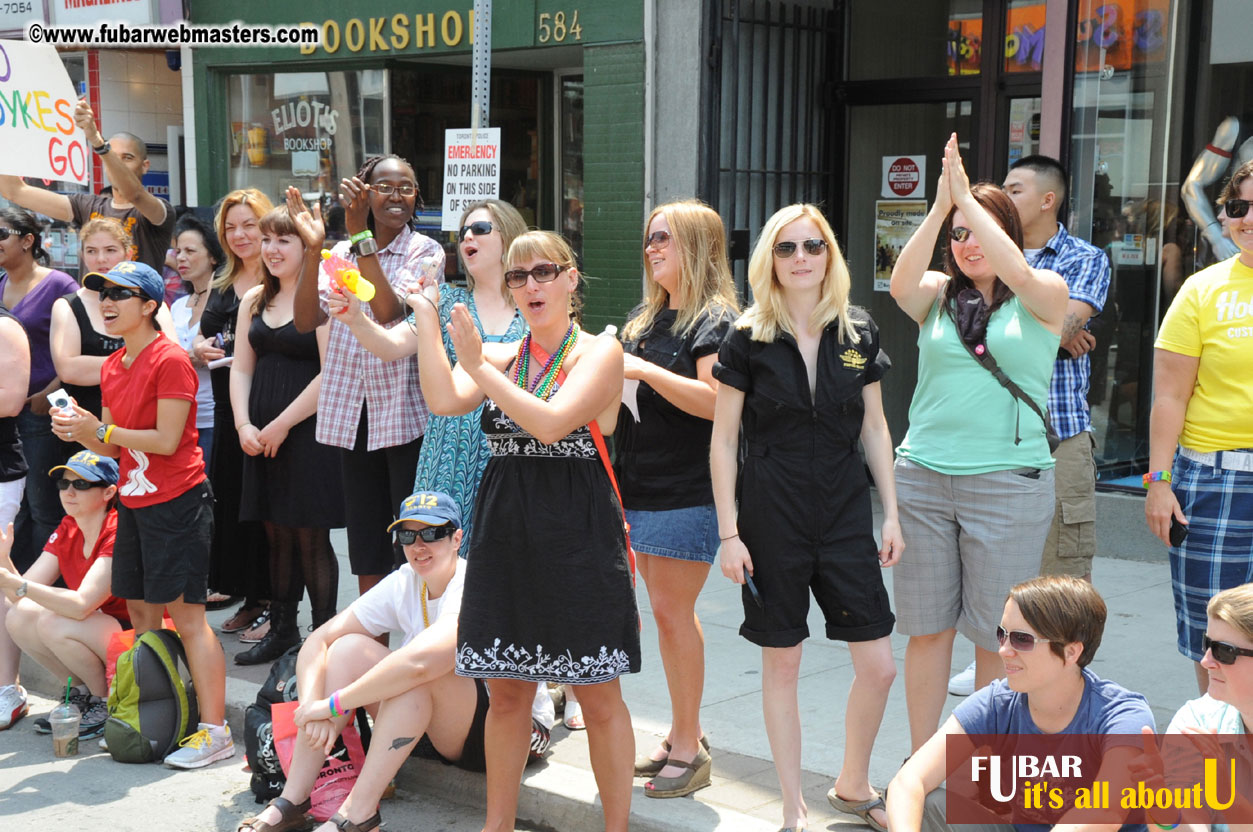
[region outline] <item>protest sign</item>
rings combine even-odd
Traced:
[[[500,197],[500,128],[485,128],[476,132],[469,129],[446,129],[441,231],[458,231],[458,223],[465,206],[481,200]]]
[[[75,124],[73,116],[77,98],[74,87],[55,49],[50,45],[0,39],[0,142],[6,151],[0,155],[0,173],[87,185],[90,174],[89,152],[84,134]]]

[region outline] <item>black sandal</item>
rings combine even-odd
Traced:
[[[354,823],[338,813],[329,818],[329,822],[342,832],[368,832],[379,827],[381,823],[381,816],[377,809],[373,816],[359,824]]]
[[[279,823],[272,825],[261,820],[257,817],[246,818],[236,827],[236,832],[305,832],[313,827],[313,819],[307,814],[311,808],[311,799],[307,799],[298,805],[281,796],[275,798],[268,803],[266,808],[275,808],[280,814]]]

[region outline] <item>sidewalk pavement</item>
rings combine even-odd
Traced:
[[[631,829],[637,832],[734,830],[738,832],[772,832],[781,825],[781,804],[761,713],[761,651],[737,635],[742,615],[738,588],[713,567],[697,605],[706,641],[706,678],[701,720],[713,747],[713,785],[685,799],[647,799],[637,779],[633,795]],[[1162,549],[1157,563],[1097,558],[1092,579],[1110,607],[1103,642],[1090,668],[1097,674],[1146,695],[1161,729],[1184,701],[1197,695],[1190,662],[1177,652],[1170,578]],[[853,674],[849,651],[843,643],[825,641],[821,611],[811,604],[809,626],[799,690],[803,737],[804,790],[812,830],[859,824],[858,819],[832,811],[824,797],[840,769],[844,735],[843,707]],[[526,768],[518,817],[561,832],[601,828],[600,810],[589,762],[586,732],[569,732],[558,722],[546,762]],[[650,750],[669,727],[669,704],[647,594],[642,585],[637,593],[643,616],[643,672],[621,680],[640,751]],[[870,781],[878,787],[886,785],[910,750],[903,677],[905,638],[895,633],[891,639],[899,670],[874,750]],[[403,794],[430,795],[475,808],[484,806],[485,778],[431,761],[412,759],[397,778]],[[233,636],[222,636],[228,655],[227,712],[235,735],[242,738],[243,712],[267,674],[268,667],[240,668],[230,658],[245,647]],[[340,610],[356,598],[356,581],[348,572],[346,537],[338,530],[332,536],[340,562]],[[23,661],[23,675],[30,688],[55,695],[58,684],[31,662]],[[963,669],[973,656],[971,645],[959,636],[954,653],[953,672]],[[234,610],[210,613],[211,624],[220,625]],[[961,699],[949,696],[944,717]],[[239,775],[239,790],[248,790],[247,776]],[[308,609],[302,608],[303,624],[308,625]],[[892,571],[884,575],[891,591]]]

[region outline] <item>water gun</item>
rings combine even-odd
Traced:
[[[353,264],[339,256],[333,254],[328,250],[323,249],[321,255],[324,261],[323,266],[331,282],[332,287],[344,294],[351,293],[363,302],[368,302],[375,296],[375,287],[371,282],[363,277]]]

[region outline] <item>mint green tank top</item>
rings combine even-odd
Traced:
[[[1054,467],[1042,420],[1027,406],[1015,399],[962,345],[953,320],[937,300],[920,328],[918,380],[909,411],[909,429],[897,452],[899,456],[946,475],[965,475],[1028,467],[1044,469]],[[1049,387],[1060,336],[1049,332],[1014,296],[993,313],[987,327],[986,345],[1006,374],[1045,411]],[[1016,418],[1021,442],[1014,445]]]

